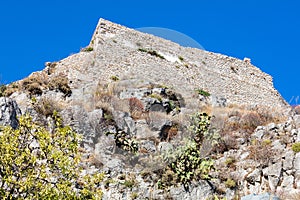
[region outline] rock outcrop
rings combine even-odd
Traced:
[[[300,189],[300,154],[292,151],[292,145],[300,141],[300,115],[295,114],[273,86],[272,77],[251,64],[249,59],[241,60],[227,56],[198,49],[186,48],[169,41],[100,19],[89,45],[80,52],[57,62],[46,63],[45,69],[9,86],[11,98],[0,98],[0,124],[17,127],[16,116],[22,112],[34,115],[34,119],[46,125],[50,122],[51,114],[57,110],[64,120],[64,122],[83,135],[84,158],[90,162],[85,166],[87,170],[99,170],[107,174],[102,187],[105,199],[204,199],[216,197],[226,197],[232,199],[254,193],[261,194],[269,191],[277,194],[292,190],[296,194]],[[185,145],[186,138],[193,138],[191,115],[200,111],[212,115],[210,132],[218,132],[218,143],[215,147],[208,141],[204,141],[201,148],[201,159],[214,158],[214,169],[208,177],[192,181],[185,185],[174,183],[171,171],[162,172],[168,163],[161,162],[160,158],[180,149],[180,145]],[[171,183],[165,186],[162,181]]]
[[[18,117],[21,113],[21,112],[16,102],[10,98],[0,97],[0,125],[5,126],[5,125],[9,125],[13,128],[17,128],[18,124],[17,115]]]

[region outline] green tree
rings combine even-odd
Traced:
[[[98,186],[103,178],[103,174],[81,175],[82,171],[79,166],[81,156],[79,152],[80,136],[68,126],[63,126],[61,118],[54,112],[53,117],[55,124],[55,128],[50,132],[45,128],[34,123],[29,115],[21,116],[19,120],[19,126],[16,130],[8,126],[1,128],[0,133],[0,195],[1,199],[101,199],[102,193]]]

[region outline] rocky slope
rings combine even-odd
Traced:
[[[33,73],[25,79],[8,85],[2,94],[11,98],[1,98],[0,124],[17,126],[16,116],[28,112],[39,122],[47,125],[51,119],[51,115],[55,109],[62,115],[65,124],[69,124],[78,132],[84,135],[83,146],[85,150],[86,170],[99,170],[106,172],[106,179],[102,186],[105,199],[204,199],[211,198],[215,195],[229,199],[238,199],[247,194],[270,192],[286,199],[296,198],[286,195],[292,191],[295,197],[300,191],[300,155],[295,147],[300,141],[300,116],[293,111],[273,87],[272,78],[251,64],[247,59],[243,61],[223,55],[192,48],[185,48],[166,40],[143,33],[100,19],[90,44],[80,52],[57,62],[47,63],[43,71]],[[191,128],[193,124],[190,116],[198,112],[205,112],[212,116],[209,133],[219,133],[214,147],[212,143],[213,139],[203,141],[201,145],[201,160],[210,159],[214,160],[214,169],[210,170],[209,178],[199,178],[183,186],[174,176],[174,172],[164,171],[168,163],[160,157],[170,150],[174,152],[181,146],[187,146],[186,139],[194,137]]]

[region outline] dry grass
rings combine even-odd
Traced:
[[[66,97],[71,96],[72,93],[71,89],[68,84],[69,82],[67,77],[65,76],[59,75],[61,76],[57,76],[51,79],[49,84],[48,86],[50,90],[56,90],[62,92]]]
[[[30,95],[41,95],[44,89],[47,87],[48,83],[48,77],[43,75],[42,73],[35,73],[30,76],[26,78],[22,81],[21,82],[21,88],[26,91],[28,91]]]
[[[133,98],[129,98],[128,103],[129,101],[129,110],[132,118],[135,119],[141,119],[143,115],[144,112],[145,114],[143,102],[140,100],[134,97]]]
[[[37,113],[46,117],[51,116],[53,115],[54,111],[58,111],[57,112],[61,111],[61,107],[57,102],[52,99],[46,97],[42,97],[42,98],[38,100],[38,101],[33,104],[33,107]]]
[[[269,163],[273,161],[276,155],[276,150],[275,152],[272,148],[271,143],[264,141],[254,140],[250,143],[252,143],[249,147],[250,154],[249,154],[248,158],[253,160],[257,162],[262,166],[268,166]]]

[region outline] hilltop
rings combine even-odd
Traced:
[[[32,73],[29,77],[1,88],[1,105],[0,124],[17,127],[17,116],[29,112],[36,122],[50,127],[53,112],[58,111],[65,123],[83,136],[84,165],[87,171],[97,170],[106,174],[105,182],[100,186],[103,190],[105,199],[126,199],[134,197],[138,199],[207,199],[215,195],[232,199],[239,198],[248,194],[269,192],[283,196],[292,191],[299,194],[300,186],[300,155],[294,147],[300,142],[300,116],[284,100],[273,85],[272,77],[251,64],[249,59],[241,60],[231,57],[198,49],[182,47],[176,43],[122,26],[100,18],[89,45],[78,53],[56,62],[46,62],[44,70]],[[193,171],[178,172],[171,167],[169,157],[172,153],[195,147],[186,141],[196,141],[199,154],[195,159],[202,163],[206,163],[207,172],[201,171],[200,175]],[[180,173],[186,173],[184,178],[178,177]]]

